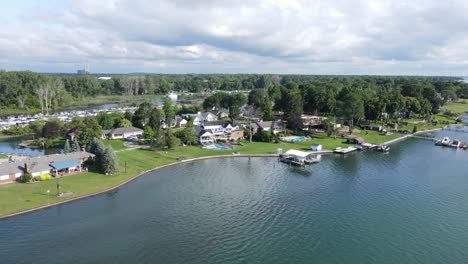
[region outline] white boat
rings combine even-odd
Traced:
[[[388,152],[390,149],[391,148],[387,145],[379,145],[376,149],[376,150],[384,152]]]

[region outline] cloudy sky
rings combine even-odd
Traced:
[[[409,1],[359,0],[253,0],[246,1],[214,0],[0,0],[0,69],[13,70],[30,70],[44,72],[74,72],[88,63],[92,72],[126,73],[131,72],[194,73],[292,73],[307,74],[394,74],[417,75],[468,75],[468,1],[413,0]]]

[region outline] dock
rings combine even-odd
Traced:
[[[358,150],[358,148],[354,147],[349,147],[345,148],[338,148],[334,150],[334,153],[343,154],[345,154],[353,152]]]

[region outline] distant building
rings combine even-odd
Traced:
[[[96,78],[99,80],[111,80],[112,78],[113,77],[105,76],[103,76],[101,77]]]
[[[124,127],[120,128],[116,128],[111,130],[102,130],[103,138],[112,139],[126,139],[130,137],[135,137],[142,136],[143,134],[143,130],[139,128],[133,127]]]
[[[88,75],[90,74],[89,67],[88,65],[85,65],[83,69],[81,69],[77,70],[77,74],[80,75]]]

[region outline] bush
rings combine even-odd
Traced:
[[[25,183],[30,182],[33,178],[31,174],[29,173],[24,173],[19,179],[20,182]]]
[[[52,178],[50,174],[44,174],[40,176],[39,179],[40,181],[44,181],[51,180],[51,178]]]

